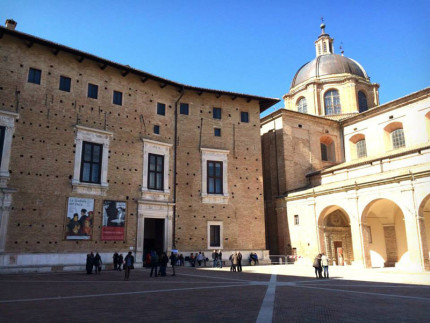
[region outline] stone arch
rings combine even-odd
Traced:
[[[350,221],[350,218],[347,212],[342,208],[336,205],[332,205],[323,209],[319,215],[318,222],[320,251],[326,253],[332,264],[335,263],[338,265],[350,265],[354,260],[352,240]]]
[[[326,161],[335,162],[336,160],[336,149],[334,141],[331,137],[327,135],[323,135],[320,139],[321,159],[322,161]]]
[[[370,201],[363,211],[361,218],[362,233],[366,267],[392,267],[402,263],[408,263],[409,257],[406,232],[404,214],[400,206],[391,200],[386,198],[380,198]]]
[[[428,194],[423,200],[420,205],[418,210],[419,220],[419,225],[421,236],[421,240],[423,252],[425,269],[429,270],[430,264],[429,265],[430,253],[430,194]]]

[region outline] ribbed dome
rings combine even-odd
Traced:
[[[322,76],[336,74],[342,74],[346,73],[355,75],[360,76],[367,79],[368,78],[367,74],[360,64],[353,60],[349,58],[340,55],[334,54],[328,54],[319,56],[302,66],[295,75],[292,82],[291,87],[292,88],[312,78]]]

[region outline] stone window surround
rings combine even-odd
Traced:
[[[143,152],[143,169],[142,190],[141,188],[142,193],[151,193],[147,197],[151,196],[151,199],[156,196],[155,200],[156,199],[166,199],[170,193],[169,184],[169,175],[170,155],[170,151],[173,145],[166,143],[152,140],[148,139],[142,139],[144,143]],[[163,191],[157,190],[148,189],[148,170],[149,154],[161,155],[164,156],[163,181]]]
[[[219,249],[223,249],[223,222],[221,221],[207,221],[207,249],[210,250]],[[210,246],[210,226],[214,226],[212,225],[216,225],[220,226],[220,245],[218,246]]]
[[[201,148],[202,176],[202,184],[201,191],[202,203],[228,204],[229,195],[228,186],[228,158],[229,150],[216,149],[210,148]],[[223,163],[223,194],[207,194],[207,161],[219,161]]]
[[[76,131],[76,137],[75,142],[76,146],[75,151],[74,173],[72,183],[73,191],[80,194],[99,195],[105,195],[108,188],[107,176],[108,166],[108,155],[110,140],[114,133],[108,131],[76,125],[75,127]],[[83,141],[100,144],[103,144],[100,184],[86,183],[80,182],[80,173],[82,154]]]
[[[19,114],[7,111],[0,110],[0,126],[5,127],[5,131],[3,147],[3,151],[1,160],[0,173],[0,187],[6,187],[10,176],[9,171],[9,166],[11,154],[12,142],[13,138],[13,134],[15,130],[15,120],[19,118]]]

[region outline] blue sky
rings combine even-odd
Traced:
[[[195,86],[280,98],[288,92],[293,76],[301,66],[315,57],[314,43],[320,32],[320,17],[324,17],[327,32],[335,39],[335,52],[340,53],[339,46],[342,41],[346,56],[355,59],[364,67],[372,81],[380,84],[380,102],[384,103],[430,86],[430,1],[378,1],[244,1],[196,1],[192,0],[176,1],[159,0],[155,1],[62,1],[0,0],[0,19],[12,18],[18,22],[17,30],[69,46],[179,82]],[[281,102],[275,108],[283,107]]]

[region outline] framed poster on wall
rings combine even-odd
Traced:
[[[66,221],[65,232],[66,240],[90,240],[92,236],[93,223],[94,209],[94,199],[79,198],[73,197],[68,197],[67,216]]]
[[[124,241],[125,221],[127,211],[127,206],[125,201],[121,201],[103,200],[103,216],[102,227],[101,240],[116,241]]]

